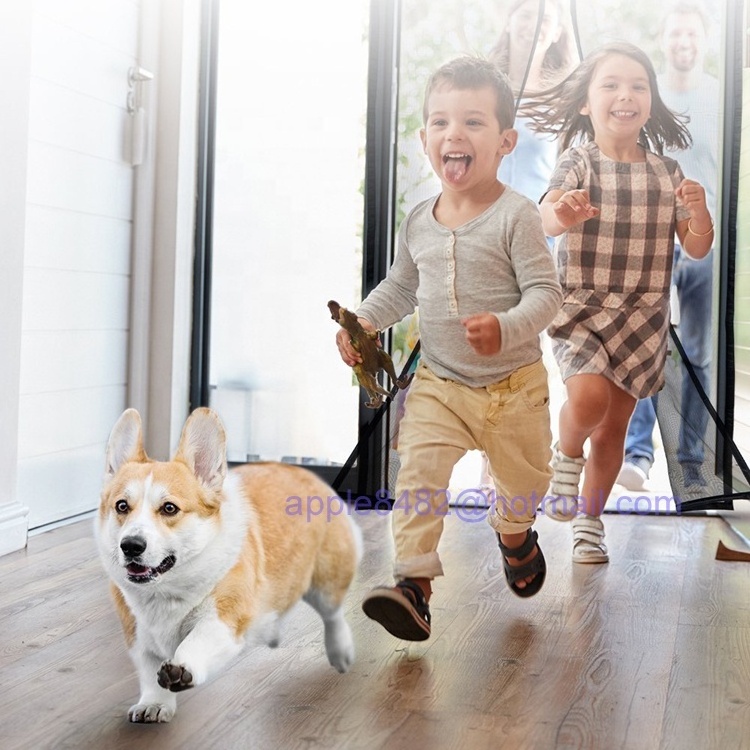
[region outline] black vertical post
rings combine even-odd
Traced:
[[[197,163],[196,213],[194,243],[193,321],[191,339],[190,409],[209,405],[209,373],[213,209],[216,87],[219,7],[219,0],[203,0],[202,8],[199,111],[199,127]]]
[[[392,261],[395,203],[396,128],[397,108],[396,103],[398,54],[399,0],[372,0],[370,9],[368,95],[366,139],[364,242],[362,288],[364,298],[384,277]],[[387,452],[388,431],[382,420],[366,443],[361,446],[358,463],[357,491],[361,495],[370,496],[384,485],[384,457]],[[374,417],[374,412],[360,404],[359,433],[360,439]]]
[[[737,211],[742,120],[742,54],[745,29],[743,14],[744,3],[727,0],[726,7],[727,50],[725,62],[722,203],[721,221],[719,231],[721,253],[720,262],[717,385],[717,413],[732,436],[734,423],[735,379],[734,337],[736,241]],[[723,478],[725,494],[732,495],[732,450],[718,428],[716,434],[716,473]]]

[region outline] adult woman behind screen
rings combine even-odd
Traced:
[[[510,6],[505,27],[488,56],[509,78],[515,94],[526,96],[548,88],[562,80],[578,63],[567,0],[515,0]],[[558,151],[556,142],[529,129],[527,119],[517,116],[515,126],[519,133],[517,146],[511,154],[503,158],[499,173],[500,180],[536,202],[540,200],[547,187],[548,181],[556,162]],[[544,15],[537,35],[540,11]]]

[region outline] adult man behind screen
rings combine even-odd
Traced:
[[[709,25],[708,15],[700,5],[689,0],[682,0],[670,7],[664,18],[661,41],[666,66],[658,81],[661,98],[675,112],[690,115],[688,127],[693,138],[693,148],[674,154],[686,177],[697,180],[705,187],[707,203],[712,216],[716,218],[716,187],[718,178],[719,84],[717,79],[704,71],[704,61]],[[713,253],[699,261],[691,260],[676,243],[673,282],[677,290],[680,311],[679,334],[680,340],[704,390],[709,391],[712,348],[711,327]],[[681,395],[682,417],[680,424],[677,458],[682,468],[684,487],[700,487],[706,484],[700,468],[704,459],[704,437],[707,425],[708,414],[689,376],[684,372]],[[654,397],[638,402],[629,426],[625,450],[625,460],[617,482],[633,492],[642,489],[654,462],[653,431],[656,418]]]

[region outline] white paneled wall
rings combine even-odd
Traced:
[[[123,407],[136,406],[144,416],[146,447],[155,458],[164,458],[175,445],[188,410],[188,395],[201,5],[202,0],[20,0],[2,3],[0,30],[0,69],[13,73],[0,76],[0,162],[3,166],[0,200],[0,422],[0,555],[23,548],[28,531],[93,510],[98,502],[107,436]],[[155,73],[141,101],[146,115],[145,158],[138,168],[129,164],[131,124],[127,110],[128,70],[138,64]]]
[[[3,9],[0,30],[0,69],[13,74],[0,76],[0,120],[3,136],[0,140],[0,162],[3,166],[0,182],[0,236],[3,240],[0,255],[0,278],[3,282],[0,297],[0,479],[0,554],[11,552],[25,546],[28,523],[28,507],[20,502],[17,495],[17,439],[19,410],[18,397],[20,373],[21,329],[24,262],[26,189],[31,33],[31,6],[25,3],[5,3]]]
[[[137,63],[140,6],[133,0],[37,0],[33,3],[28,148],[27,204],[19,401],[18,456],[18,498],[28,509],[31,528],[94,508],[98,500],[106,441],[110,428],[126,404],[132,220],[134,170],[126,159],[128,70]]]

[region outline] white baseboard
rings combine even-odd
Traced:
[[[29,508],[18,503],[12,503],[5,506],[0,506],[0,556],[25,548],[28,537],[28,522]]]

